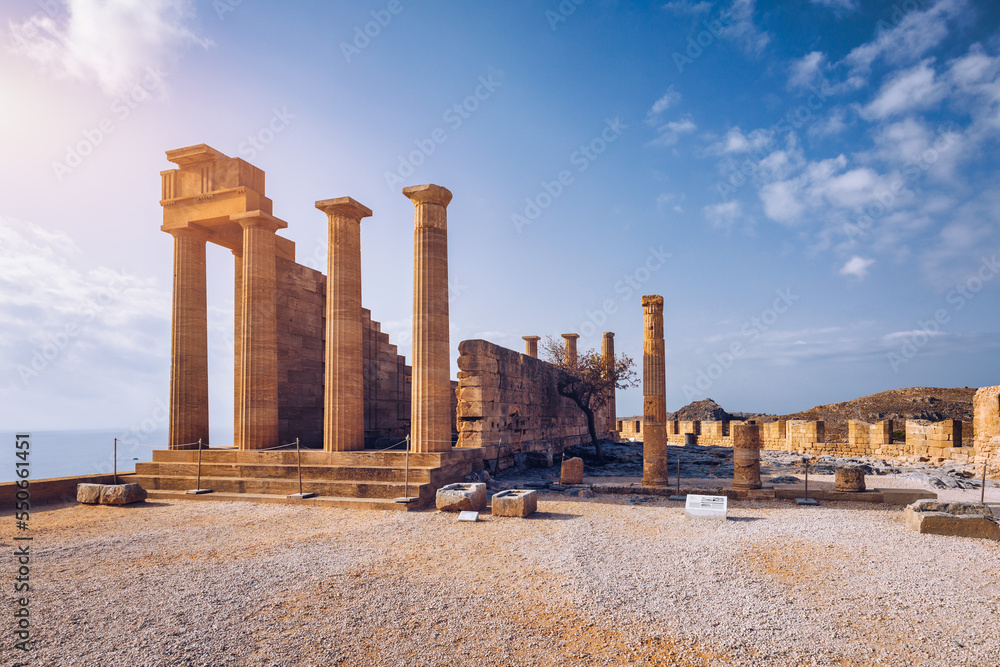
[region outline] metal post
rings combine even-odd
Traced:
[[[113,472],[114,476],[113,478],[113,482],[116,486],[118,484],[117,471],[117,438],[114,438],[114,455]]]
[[[310,498],[316,495],[315,493],[307,493],[303,492],[301,466],[301,458],[300,439],[296,438],[295,444],[296,446],[297,460],[298,486],[299,490],[298,493],[287,496],[288,498],[301,499]]]
[[[197,480],[196,489],[201,489],[200,479],[201,473],[202,451],[202,441],[199,437],[198,446],[198,455],[197,476]]]
[[[985,502],[986,475],[987,473],[987,458],[984,457],[983,466],[983,471],[981,493],[981,498],[980,502],[983,503]]]
[[[804,456],[803,461],[805,468],[805,483],[804,496],[807,501],[809,497],[808,494],[808,476],[809,472],[808,459]]]
[[[410,497],[408,494],[408,482],[409,462],[410,440],[410,435],[406,435],[405,466],[404,489],[404,496],[395,498],[394,502],[403,504],[407,504],[419,500],[419,497]]]
[[[680,466],[681,462],[678,454],[677,465],[677,479],[676,483],[677,487],[677,491],[676,495],[680,496]]]

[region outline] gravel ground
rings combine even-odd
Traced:
[[[787,502],[731,502],[728,521],[684,519],[681,504],[642,495],[578,498],[544,492],[533,519],[485,518],[477,523],[458,523],[455,515],[429,510],[409,513],[228,502],[152,502],[130,507],[74,506],[36,510],[32,515],[31,623],[36,642],[30,665],[576,665],[798,665],[990,666],[1000,665],[1000,544],[984,540],[915,534],[904,527],[901,508],[846,502],[805,509]],[[8,512],[0,517],[0,535],[9,546],[14,521]],[[978,499],[978,490],[937,491],[952,499]],[[9,632],[2,664],[19,664],[12,650]],[[991,487],[987,500],[1000,504],[1000,493]]]

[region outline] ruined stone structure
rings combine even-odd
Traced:
[[[600,431],[617,432],[616,399],[616,392],[614,386],[608,389],[608,394],[605,405],[602,411],[603,425],[599,423],[598,427]],[[613,368],[615,363],[614,332],[604,332],[602,339],[602,357],[605,363],[609,368]],[[614,438],[617,439],[617,434],[614,432]]]
[[[977,465],[987,465],[987,470],[990,475],[1000,475],[1000,386],[981,387],[976,393],[973,400],[974,412],[974,460]]]
[[[663,297],[658,295],[645,295],[641,300],[644,318],[643,367],[643,388],[644,404],[642,430],[643,434],[643,485],[654,486],[666,484],[668,462],[667,458],[668,436],[666,425],[666,401],[665,352],[663,318]]]
[[[578,353],[577,342],[581,335],[574,333],[566,333],[561,335],[564,340],[564,358],[567,365],[572,366],[576,364],[578,359]]]
[[[459,343],[458,418],[458,447],[493,447],[501,469],[512,466],[519,459],[523,462],[529,453],[536,453],[550,462],[567,447],[589,442],[586,416],[571,400],[558,394],[556,388],[557,366],[483,340],[468,340]]]
[[[732,425],[732,433],[734,468],[734,476],[733,487],[744,489],[761,489],[760,462],[760,432],[758,424],[749,424],[741,423]]]
[[[522,336],[526,343],[525,354],[533,358],[538,358],[538,343],[541,338],[538,336]]]

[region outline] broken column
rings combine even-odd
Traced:
[[[643,374],[644,420],[661,423],[666,422],[664,337],[663,316],[663,297],[658,295],[647,295],[642,297],[642,303],[644,315]]]
[[[328,215],[328,262],[326,296],[326,332],[324,410],[324,451],[351,451],[364,449],[364,408],[361,249],[360,221],[372,215],[371,210],[349,197],[316,201],[315,207]]]
[[[604,410],[606,427],[605,430],[611,432],[617,431],[616,403],[616,396],[615,387],[611,386],[608,390],[608,395]],[[614,332],[604,332],[602,342],[602,358],[609,372],[613,372],[615,363],[614,336]]]
[[[447,248],[447,208],[453,194],[444,187],[429,184],[404,188],[403,192],[415,205],[413,339],[411,433],[411,447],[416,452],[447,451],[451,449],[451,398],[449,340],[448,263]]]
[[[577,340],[580,336],[574,333],[569,333],[565,334],[561,334],[564,340],[564,356],[566,364],[570,366],[575,366],[578,358],[577,345]]]
[[[170,400],[169,405],[169,449],[192,448],[200,439],[207,445],[209,432],[208,391],[207,297],[206,286],[206,243],[208,235],[193,228],[178,228],[169,231],[174,239],[173,295],[172,311]]]
[[[761,489],[760,466],[760,435],[759,424],[732,424],[731,428],[732,434],[734,466],[733,488],[748,489]]]
[[[240,224],[243,230],[241,313],[239,360],[241,365],[239,385],[241,391],[238,429],[235,435],[236,446],[241,449],[262,449],[278,446],[277,347],[276,295],[276,231],[288,224],[261,210],[232,215],[230,219]]]
[[[526,343],[525,352],[526,355],[534,358],[538,358],[538,342],[541,338],[538,336],[522,336]]]

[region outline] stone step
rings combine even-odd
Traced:
[[[390,499],[406,495],[423,497],[433,497],[436,485],[428,483],[411,483],[407,490],[402,482],[391,482],[336,480],[308,481],[303,480],[303,491],[325,496],[345,498]],[[203,475],[201,479],[201,488],[210,488],[217,492],[243,494],[289,495],[300,491],[297,479],[221,477],[207,477]],[[129,480],[140,484],[148,491],[184,491],[195,487],[196,478],[189,476],[149,475],[136,474]]]
[[[316,450],[301,450],[301,461],[303,465],[333,466],[392,467],[405,468],[407,456],[403,451],[372,451],[328,452]],[[211,463],[231,463],[273,465],[296,465],[300,455],[294,450],[260,451],[215,448],[202,450],[201,455],[202,464]],[[458,448],[445,452],[422,453],[410,452],[408,464],[412,467],[436,467],[475,460],[482,460],[479,450]],[[153,463],[190,463],[198,461],[198,450],[153,450]]]
[[[366,466],[330,466],[302,465],[301,472],[303,481],[371,481],[403,483],[408,478],[411,483],[431,482],[438,468],[411,466],[407,474],[406,468]],[[207,463],[203,460],[201,466],[201,477],[252,478],[265,478],[297,480],[299,475],[299,467],[293,464],[221,463]],[[198,463],[153,462],[136,464],[136,474],[151,476],[183,476],[196,477],[198,473]]]
[[[238,502],[278,503],[359,509],[402,511],[411,511],[427,507],[433,500],[429,498],[422,498],[410,503],[397,503],[390,499],[362,498],[323,496],[301,499],[289,498],[285,495],[217,492],[205,494],[188,494],[183,491],[171,490],[152,490],[148,492],[147,500],[177,501]]]

